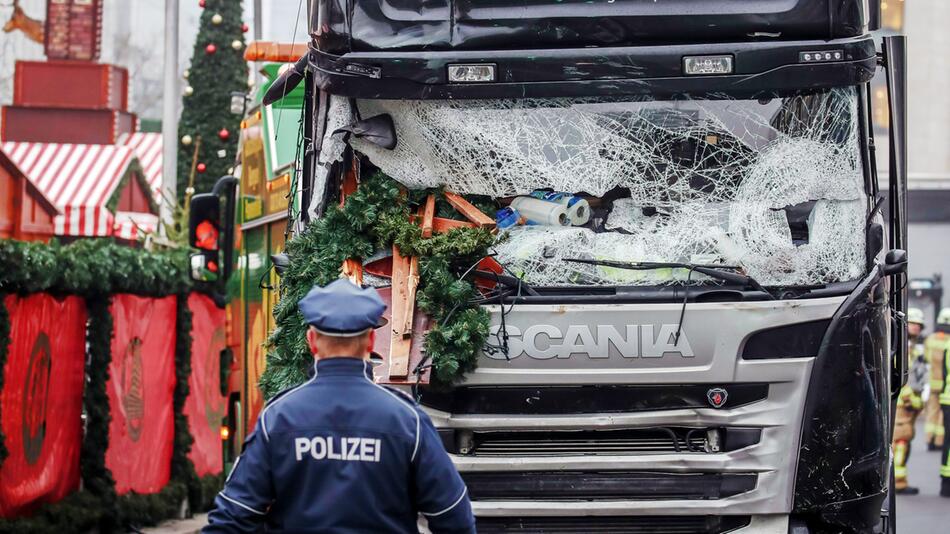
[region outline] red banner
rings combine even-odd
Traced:
[[[157,299],[121,294],[114,296],[111,311],[114,322],[114,332],[111,349],[110,379],[107,385],[111,414],[109,433],[109,448],[106,454],[106,466],[112,471],[118,494],[134,491],[141,494],[155,493],[161,490],[169,481],[174,432],[173,409],[173,392],[175,384],[174,360],[176,321],[176,296]]]
[[[81,417],[84,376],[86,311],[83,300],[79,297],[55,298],[47,294],[34,294],[27,297],[8,296],[3,300],[10,315],[11,338],[0,399],[2,406],[2,427],[9,455],[0,468],[0,517],[13,517],[25,514],[42,503],[58,501],[79,487],[79,459],[82,435]]]
[[[219,433],[223,418],[226,414],[226,397],[221,394],[220,381],[220,368],[221,352],[226,348],[225,311],[216,306],[211,298],[194,292],[189,296],[188,305],[192,315],[192,328],[191,375],[189,381],[190,392],[184,407],[184,412],[189,422],[189,428],[194,440],[189,456],[199,476],[221,473],[223,469],[222,444]]]

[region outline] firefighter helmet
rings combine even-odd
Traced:
[[[907,314],[907,323],[914,323],[922,325],[925,324],[924,314],[922,310],[918,308],[909,308]]]
[[[937,324],[939,325],[950,326],[950,308],[944,308],[940,310],[937,319]]]

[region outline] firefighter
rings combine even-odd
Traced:
[[[919,489],[908,485],[907,478],[907,461],[911,451],[910,447],[914,436],[916,420],[923,407],[923,401],[921,395],[927,380],[927,364],[922,343],[922,334],[924,326],[924,314],[920,309],[910,308],[907,314],[908,346],[908,381],[901,391],[898,401],[895,423],[893,444],[895,471],[895,488],[897,494],[914,495],[919,494]]]
[[[950,343],[950,308],[943,308],[938,315],[935,331],[924,341],[926,357],[931,366],[930,393],[926,403],[925,412],[925,433],[928,449],[932,451],[939,450],[943,447],[945,432],[943,419],[939,397],[945,386],[945,372],[942,366],[942,355]]]
[[[933,381],[939,377],[943,386],[940,390],[931,392],[931,397],[937,397],[943,416],[942,424],[943,436],[950,432],[950,390],[950,308],[943,308],[938,315],[936,333],[943,333],[942,344],[932,347],[931,374]],[[940,496],[950,498],[950,440],[944,439],[942,444],[940,473],[941,479],[941,485]]]
[[[439,435],[426,413],[408,396],[375,383],[369,356],[385,305],[374,288],[363,289],[342,278],[324,287],[315,287],[297,304],[303,318],[309,326],[307,344],[316,361],[314,376],[309,381],[275,396],[262,410],[256,428],[244,444],[244,450],[214,502],[204,533],[261,532],[417,532],[418,514],[425,517],[431,533],[475,533],[475,521],[465,485],[444,448]]]

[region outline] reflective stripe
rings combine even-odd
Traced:
[[[942,380],[931,380],[930,383],[931,391],[933,392],[938,391],[943,389],[944,385],[944,381]]]
[[[425,516],[429,517],[433,517],[441,515],[451,510],[461,502],[464,498],[467,493],[467,487],[463,487],[463,492],[455,502],[450,506],[438,512],[432,513],[420,512]]]
[[[367,377],[366,376],[367,381],[372,385],[380,389],[396,399],[402,405],[411,410],[416,420],[415,442],[413,450],[411,455],[410,462],[414,461],[416,455],[418,450],[420,439],[420,428],[421,424],[419,415],[417,411],[414,407],[407,405],[408,399],[403,400],[395,393],[377,384]]]
[[[907,468],[905,467],[895,467],[895,478],[900,479],[906,479],[907,475]]]
[[[251,512],[260,515],[266,515],[266,513],[254,509],[228,496],[223,492],[219,492],[219,496],[226,500]]]

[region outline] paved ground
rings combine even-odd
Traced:
[[[149,534],[191,534],[199,532],[202,527],[207,523],[207,514],[202,514],[194,517],[192,519],[179,521],[167,521],[155,527],[143,529],[143,532]]]
[[[945,533],[950,531],[950,499],[939,497],[939,473],[940,452],[927,452],[923,434],[923,418],[919,417],[911,454],[908,464],[908,479],[911,485],[919,487],[922,492],[916,496],[898,496],[897,506],[898,514],[898,534],[918,534]]]
[[[912,451],[908,466],[910,483],[920,488],[921,494],[911,497],[899,496],[897,504],[898,514],[898,534],[925,534],[950,532],[950,499],[939,497],[939,479],[938,475],[940,456],[939,452],[928,452],[924,443],[923,432],[923,419],[919,418],[916,438],[912,445]],[[186,521],[172,521],[164,523],[155,528],[143,529],[148,534],[190,534],[198,532],[206,522],[206,515],[201,515]]]

